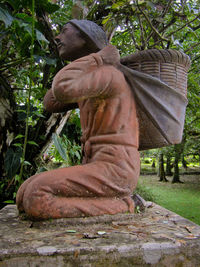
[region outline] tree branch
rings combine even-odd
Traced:
[[[133,33],[131,29],[130,34],[132,39],[135,47],[136,49],[141,50],[139,46],[138,46]],[[129,21],[131,25],[133,30],[134,30],[135,27],[134,26],[132,23],[132,21]]]
[[[139,10],[143,15],[151,28],[154,33],[162,40],[168,42],[169,40],[162,36],[158,31],[153,25],[145,12],[139,7],[138,3],[137,2],[137,6]]]
[[[158,32],[162,33],[163,32],[172,25],[176,22],[176,17],[172,17],[171,21],[165,26],[164,25],[161,31]]]
[[[17,65],[20,64],[26,60],[28,59],[26,58],[22,58],[20,59],[19,59],[9,62],[6,63],[1,65],[2,68],[0,70],[2,72],[9,69],[9,68]]]
[[[168,1],[167,5],[162,14],[161,17],[164,18],[168,11],[172,2],[173,2],[173,0],[169,0],[171,1]]]
[[[159,30],[160,35],[162,32],[163,32],[177,20],[173,17],[172,19],[165,27],[163,26],[161,30]],[[161,18],[164,18],[168,11],[170,7],[171,3],[173,0],[170,0],[167,5],[163,12],[162,13]],[[147,38],[147,43],[148,41],[151,37],[154,37],[155,33],[156,32],[151,31],[149,36]],[[154,25],[154,27],[157,27],[159,25],[158,20]]]
[[[141,33],[141,37],[142,49],[143,51],[146,47],[146,41],[144,37],[144,29],[142,24],[141,19],[139,14],[137,14],[138,19]]]
[[[194,48],[198,46],[199,44],[200,46],[200,42],[197,43],[191,46],[187,49],[184,51],[186,53],[190,51]]]
[[[198,15],[192,20],[186,23],[182,26],[176,30],[168,34],[167,37],[169,37],[175,33],[181,30],[193,22],[200,17],[200,14]]]

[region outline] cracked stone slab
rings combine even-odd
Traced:
[[[143,213],[137,214],[122,214],[80,218],[69,218],[36,222],[24,219],[18,216],[16,205],[9,205],[0,210],[0,267],[22,267],[29,266],[34,267],[38,266],[59,267],[65,266],[69,267],[76,266],[85,267],[96,266],[100,267],[133,266],[155,266],[159,267],[166,266],[196,266],[200,266],[200,227],[192,222],[153,203]]]

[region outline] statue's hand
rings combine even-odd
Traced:
[[[113,65],[116,66],[120,63],[120,55],[118,49],[114,46],[110,44],[108,45],[98,52],[97,54],[99,54],[103,60],[104,63],[107,64]]]

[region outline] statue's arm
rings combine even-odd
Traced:
[[[44,100],[43,102],[45,110],[52,113],[63,112],[65,112],[72,109],[78,108],[78,104],[76,103],[70,103],[64,104],[58,101],[57,101],[52,92],[52,89],[51,89],[49,90],[48,90],[44,98]]]
[[[91,97],[95,97],[100,96],[104,97],[112,95],[110,83],[113,81],[113,71],[118,71],[110,64],[104,64],[104,62],[101,53],[96,53],[79,59],[66,66],[61,70],[57,73],[53,81],[52,88],[53,94],[57,100],[63,103],[71,103],[78,102]]]

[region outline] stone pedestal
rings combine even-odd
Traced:
[[[66,219],[52,220],[40,222],[33,222],[19,218],[17,212],[16,205],[11,205],[7,206],[0,211],[0,267],[41,267],[45,266],[52,267],[73,267],[111,267],[148,266],[169,267],[176,266],[195,267],[200,266],[200,226],[197,225],[153,203],[142,213],[133,215],[129,214],[108,215],[97,217]]]

